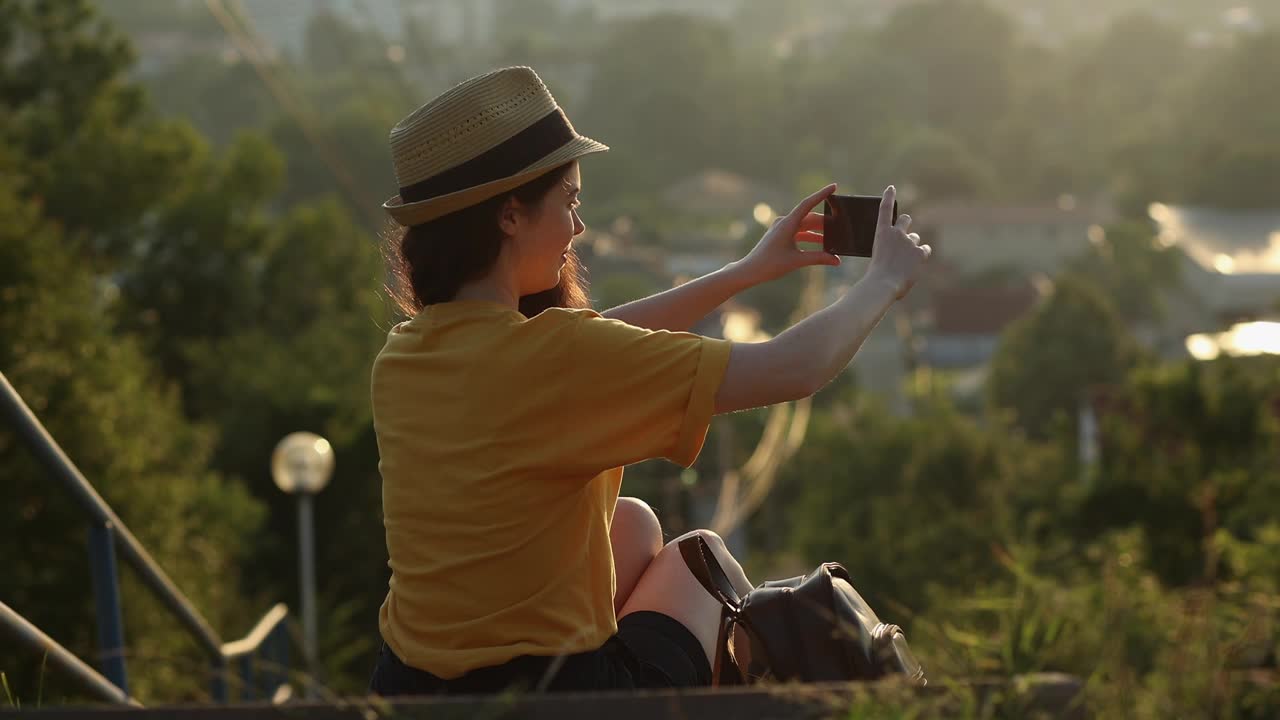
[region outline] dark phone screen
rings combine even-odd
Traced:
[[[881,201],[881,196],[846,196],[833,194],[826,200],[824,215],[824,250],[829,253],[846,256],[871,257]],[[893,222],[897,221],[899,214],[896,199],[893,210]]]

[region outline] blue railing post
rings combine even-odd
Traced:
[[[108,523],[92,522],[90,526],[89,539],[90,562],[96,611],[101,664],[104,676],[123,691],[128,694],[122,619],[113,527]]]
[[[290,636],[288,632],[288,626],[282,622],[277,629],[277,658],[279,670],[279,681],[277,686],[291,683],[290,682],[289,672],[290,668],[289,662],[290,652],[289,646]]]
[[[281,635],[279,631],[282,626],[278,625],[268,635],[263,645],[262,651],[263,657],[263,687],[264,697],[270,699],[282,682],[282,669],[280,647]]]
[[[242,686],[240,696],[240,701],[243,702],[254,699],[256,695],[254,681],[254,653],[247,653],[239,658],[241,681]]]
[[[224,656],[220,655],[211,660],[211,665],[212,677],[210,691],[211,696],[214,702],[224,704],[228,702],[227,684],[228,664]]]

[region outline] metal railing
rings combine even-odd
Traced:
[[[89,553],[97,622],[101,675],[34,626],[17,612],[0,602],[0,625],[37,653],[41,652],[92,696],[112,702],[137,704],[129,694],[116,553],[118,547],[124,559],[169,612],[183,625],[207,655],[212,667],[211,695],[216,702],[227,702],[230,665],[235,661],[241,685],[239,700],[276,696],[282,685],[286,685],[289,651],[288,610],[280,603],[267,612],[252,631],[241,640],[225,644],[75,466],[0,371],[0,409],[14,430],[52,477],[63,484],[90,518]]]

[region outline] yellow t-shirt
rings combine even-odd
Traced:
[[[550,309],[529,320],[510,308],[484,301],[457,301],[430,306],[392,329],[372,371],[372,406],[382,474],[384,523],[392,577],[379,619],[382,637],[402,661],[447,679],[521,655],[552,655],[597,649],[617,630],[612,601],[615,581],[609,529],[625,465],[660,456],[689,467],[701,451],[732,344],[688,333],[644,330],[587,310]]]

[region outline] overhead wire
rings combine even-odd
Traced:
[[[256,31],[251,20],[239,2],[236,3],[237,12],[231,13],[221,0],[205,0],[206,7],[225,32],[236,48],[250,63],[276,102],[298,126],[305,139],[342,187],[348,198],[378,228],[386,221],[375,209],[380,203],[363,191],[340,157],[311,119],[314,115],[303,94],[295,95],[287,83],[276,76],[266,55],[266,42]],[[236,21],[237,15],[243,23],[243,27]]]

